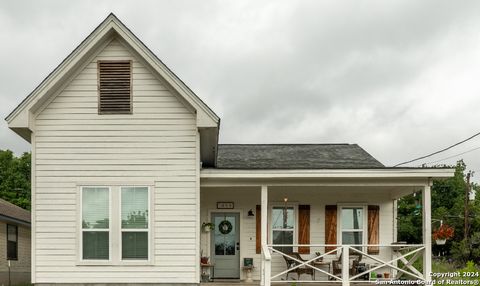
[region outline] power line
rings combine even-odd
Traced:
[[[438,151],[432,153],[424,156],[420,157],[404,162],[403,162],[393,166],[395,167],[397,167],[399,166],[417,161],[423,159],[427,158],[432,156],[446,151],[452,148],[470,140],[480,135],[480,132],[477,133],[466,139],[456,143],[448,147]]]
[[[458,156],[466,154],[480,149],[480,147],[476,147],[476,148],[471,149],[461,153],[454,155],[441,159],[434,161],[426,163],[427,164],[431,164],[439,162],[453,158],[457,157]]]

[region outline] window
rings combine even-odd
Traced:
[[[364,216],[365,212],[364,207],[341,207],[341,232],[342,244],[354,245],[355,244],[363,244],[364,230]]]
[[[98,114],[132,114],[131,66],[131,61],[98,61],[98,85],[99,95]]]
[[[18,258],[18,227],[14,225],[11,225],[7,224],[7,260],[17,260]]]
[[[81,194],[81,225],[78,225],[81,248],[78,253],[78,264],[96,265],[114,264],[140,264],[151,263],[149,254],[151,249],[150,226],[150,189],[146,186],[84,186],[80,188]]]
[[[110,194],[108,187],[82,187],[82,198],[82,259],[87,260],[108,260],[110,256],[109,254],[110,242],[110,212],[109,201]]]
[[[286,245],[294,243],[295,223],[295,211],[294,207],[272,207],[272,243],[279,245]],[[276,247],[275,249],[285,253],[293,253],[293,247],[283,246],[285,247]]]
[[[148,219],[149,208],[148,189],[147,187],[121,187],[121,221],[122,259],[141,259],[145,260],[148,259],[148,230],[149,226]]]

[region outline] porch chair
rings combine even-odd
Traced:
[[[290,273],[296,273],[297,275],[297,280],[300,280],[300,275],[305,274],[311,275],[313,281],[314,277],[314,269],[307,266],[308,265],[303,265],[303,266],[290,270],[286,273],[286,280],[288,280],[288,277]],[[285,256],[283,256],[287,265],[287,270],[296,267],[296,266],[302,264],[297,261]],[[293,252],[289,254],[289,255],[303,262],[308,261],[304,259],[303,259],[298,252]]]
[[[352,276],[358,274],[358,267],[362,258],[362,254],[358,253],[354,253],[354,254],[349,253],[350,259],[349,258],[349,262],[351,259],[352,261],[351,265],[349,265],[349,275]],[[341,274],[342,270],[342,265],[341,267],[343,254],[342,252],[337,260],[332,260],[332,269],[333,275],[337,275]],[[350,258],[354,257],[353,260]]]

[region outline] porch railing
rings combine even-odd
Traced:
[[[425,246],[421,244],[413,244],[383,245],[379,244],[351,245],[337,245],[315,244],[305,245],[297,244],[291,245],[262,245],[262,258],[261,285],[269,286],[273,283],[290,283],[294,281],[298,283],[340,283],[344,286],[354,283],[377,282],[377,277],[370,278],[375,271],[388,269],[389,277],[382,277],[381,280],[396,280],[400,279],[405,280],[411,279],[424,281],[429,280],[427,276],[414,267],[414,263],[424,254]],[[301,259],[291,253],[286,253],[279,250],[285,247],[291,248],[306,247],[311,249],[328,250],[318,255],[310,255],[306,259],[307,255],[302,255]],[[277,264],[277,273],[272,273],[272,261],[275,257],[279,257],[286,261],[294,261],[290,268],[287,268],[287,264],[283,262],[284,267],[279,268]],[[363,266],[358,268],[351,274],[351,256],[361,255]],[[310,274],[314,273],[311,280],[301,280],[302,276],[296,271],[301,269],[305,272],[306,268]],[[299,277],[297,280],[288,280],[288,273],[296,272]],[[329,271],[320,268],[320,264],[314,262],[320,260],[327,263]],[[312,279],[317,276],[314,274],[323,274],[327,279],[322,280]],[[374,255],[368,253],[368,249],[377,249],[379,253]],[[341,266],[340,271],[333,271],[334,261],[336,266]],[[281,261],[276,261],[281,265]],[[364,277],[368,277],[367,281]]]

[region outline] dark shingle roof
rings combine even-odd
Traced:
[[[385,166],[356,144],[218,144],[217,168],[222,169],[350,169],[373,168],[382,168]]]
[[[30,223],[31,219],[30,212],[17,206],[6,201],[2,199],[0,199],[0,218],[1,220],[1,216],[7,217],[16,220],[22,221],[28,223]]]

